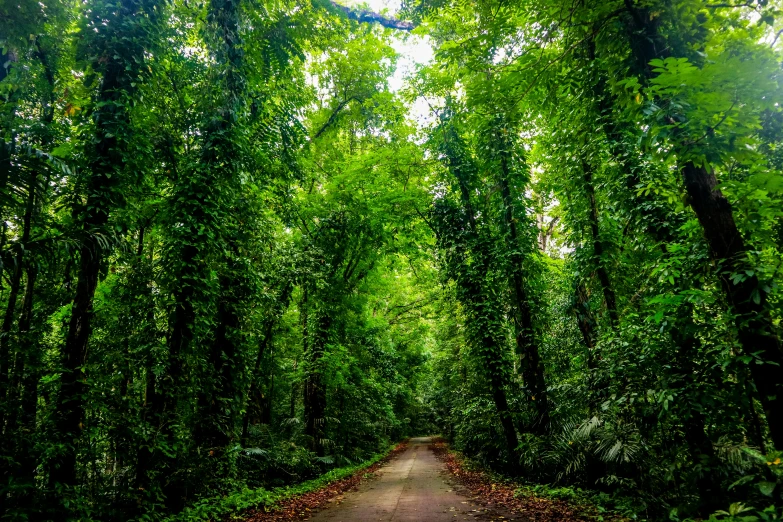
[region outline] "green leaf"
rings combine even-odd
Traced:
[[[773,493],[776,486],[775,482],[762,481],[758,483],[758,487],[760,491],[763,495],[771,497]]]

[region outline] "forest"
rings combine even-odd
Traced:
[[[407,0],[391,7],[329,0],[0,0],[0,521],[192,521],[216,499],[234,499],[238,510],[251,506],[262,492],[311,480],[335,469],[360,464],[408,436],[440,434],[476,465],[544,491],[579,491],[634,520],[783,520],[783,17],[781,0]],[[410,64],[404,46],[430,50],[431,58]]]

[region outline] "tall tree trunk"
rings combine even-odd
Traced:
[[[6,434],[9,441],[14,436],[16,440],[15,454],[18,464],[17,483],[26,485],[28,489],[22,489],[15,500],[16,505],[23,509],[32,510],[36,496],[35,472],[37,458],[33,436],[37,429],[36,420],[38,397],[38,384],[43,353],[32,330],[35,289],[39,267],[28,251],[33,223],[38,214],[37,202],[40,183],[42,192],[48,184],[39,180],[38,172],[34,169],[30,172],[20,248],[14,268],[20,269],[25,266],[26,281],[21,313],[19,319],[16,347],[16,366],[11,380],[13,397],[10,392],[5,403],[11,408]],[[39,37],[35,38],[35,54],[43,68],[47,91],[42,104],[41,126],[48,129],[54,118],[55,80],[53,67]],[[51,139],[47,136],[41,141],[45,149],[51,145]],[[0,142],[0,156],[11,151]],[[4,334],[0,339],[0,343],[6,342],[5,353],[10,339]],[[2,416],[4,412],[0,408],[0,432],[3,425]],[[5,371],[0,369],[0,379],[7,377]],[[0,367],[4,358],[0,354]],[[7,312],[14,310],[12,305]]]
[[[509,468],[514,469],[518,464],[518,452],[517,447],[519,443],[511,412],[509,407],[505,390],[502,382],[494,382],[491,384],[493,401],[498,412],[502,427],[506,445],[506,449],[510,457]]]
[[[12,166],[12,161],[15,138],[13,135],[11,141],[7,142],[0,140],[0,192],[7,194],[11,194],[7,186],[9,182]],[[16,50],[8,46],[0,50],[0,81],[4,80],[8,75],[10,71],[12,63],[16,61]],[[23,89],[12,89],[9,96],[5,101],[8,107],[12,107],[11,111],[15,112],[17,100]],[[5,232],[7,211],[0,203],[0,216]],[[0,270],[2,267],[2,261],[0,261]]]
[[[18,250],[14,260],[9,296],[0,334],[0,435],[0,451],[5,455],[15,454],[20,465],[25,466],[24,460],[29,439],[20,435],[17,424],[20,406],[18,398],[21,391],[21,374],[25,366],[22,333],[22,326],[28,331],[32,304],[35,271],[30,269],[33,264],[25,254],[29,245],[36,198],[37,171],[32,170],[29,177],[27,198],[23,220],[21,237],[16,246]],[[11,338],[23,273],[26,265],[28,277],[23,304],[22,316],[20,321],[15,353],[16,363],[12,369]],[[6,485],[9,479],[20,472],[11,469],[11,461],[3,458],[0,464],[0,478]],[[0,509],[6,497],[3,493],[0,497]],[[36,350],[31,345],[27,350]]]
[[[15,257],[8,300],[0,334],[0,400],[3,404],[0,408],[0,433],[8,434],[5,424],[6,417],[9,413],[7,409],[11,406],[9,399],[12,393],[9,388],[11,363],[11,332],[16,313],[17,304],[23,273],[24,275],[25,252],[29,245],[35,200],[35,189],[37,181],[37,173],[33,170],[30,176],[26,206],[23,218],[23,229],[21,238],[17,245],[18,250]]]
[[[574,303],[573,310],[576,317],[576,325],[582,335],[582,340],[587,350],[587,358],[586,362],[587,370],[592,375],[598,368],[598,354],[596,354],[596,347],[598,339],[598,335],[596,331],[596,322],[593,316],[593,312],[590,308],[590,295],[587,288],[583,282],[578,282],[574,291]]]
[[[507,151],[511,148],[511,143],[504,143],[500,153],[501,169],[500,184],[504,208],[503,217],[506,228],[506,241],[510,257],[510,264],[512,296],[515,313],[514,318],[516,349],[524,383],[527,388],[529,400],[533,402],[537,415],[532,427],[533,432],[544,434],[549,427],[549,407],[543,363],[541,359],[530,303],[523,281],[524,257],[521,252],[522,247],[517,229],[513,198],[511,193],[510,182],[511,172]]]
[[[259,346],[251,379],[250,387],[247,393],[247,407],[243,421],[242,438],[244,442],[247,438],[251,417],[257,419],[263,424],[268,417],[269,403],[264,399],[262,387],[258,384],[261,377],[262,365],[268,351],[271,347],[275,328],[279,321],[281,313],[287,308],[293,286],[286,281],[277,301],[277,306],[270,312],[270,316],[265,319],[262,337],[259,341]],[[272,372],[263,372],[267,374]]]
[[[305,366],[305,370],[309,373],[308,361],[312,343],[313,343],[311,336],[309,305],[310,298],[308,286],[304,286],[302,293],[302,298],[300,304],[300,316],[302,332],[302,344],[303,362]],[[293,419],[295,415],[296,397],[297,386],[292,382],[291,394],[290,413],[290,418]],[[306,424],[308,412],[307,399],[307,375],[304,380],[302,390],[305,424]],[[298,360],[294,362],[297,367]]]
[[[273,399],[275,391],[275,374],[271,366],[267,374],[266,391],[267,389],[266,397],[264,401],[264,408],[262,414],[261,421],[260,419],[261,424],[271,425],[273,418],[272,414],[273,408]],[[274,361],[274,346],[270,346],[270,360]]]
[[[143,438],[143,443],[137,448],[134,487],[137,492],[137,512],[142,512],[144,503],[148,500],[148,495],[157,493],[151,490],[152,483],[150,473],[159,457],[154,449],[158,447],[158,442],[155,438],[155,434],[161,428],[164,398],[160,396],[156,387],[156,380],[150,360],[145,372],[145,379],[144,400],[142,405],[140,421],[146,432]]]
[[[590,392],[588,406],[590,414],[597,412],[600,405],[610,393],[610,382],[605,373],[599,367],[600,356],[597,352],[597,342],[598,338],[597,323],[590,307],[590,298],[588,289],[584,283],[580,281],[576,284],[573,309],[586,351],[586,367]]]
[[[94,102],[93,117],[96,127],[93,157],[90,163],[85,206],[79,209],[78,219],[83,239],[79,251],[80,257],[75,295],[72,303],[71,314],[62,355],[62,374],[54,411],[55,432],[63,450],[48,463],[49,487],[54,488],[58,484],[69,487],[77,483],[76,456],[76,444],[82,430],[85,416],[84,397],[86,390],[84,368],[87,362],[87,350],[91,329],[93,302],[105,253],[101,238],[118,194],[114,190],[118,169],[122,166],[124,145],[117,137],[128,122],[128,105],[124,98],[134,93],[137,87],[138,74],[143,66],[145,49],[135,32],[140,20],[154,17],[155,3],[142,0],[123,0],[112,9],[109,22],[102,31],[115,31],[118,39],[127,38],[135,43],[119,48],[112,47],[114,40],[105,41],[106,62],[96,62],[96,69],[104,71],[101,85]],[[68,508],[57,512],[63,517],[67,516]]]
[[[597,342],[596,326],[596,322],[590,309],[589,294],[586,286],[581,282],[576,285],[574,301],[574,313],[576,317],[578,327],[582,336],[584,344],[587,349],[587,369],[592,372],[597,368],[597,364],[595,350]]]
[[[160,490],[155,489],[166,482],[155,475],[166,471],[160,464],[171,462],[163,453],[160,446],[173,443],[171,421],[174,417],[178,396],[175,390],[179,390],[181,369],[179,358],[169,353],[165,361],[163,374],[158,380],[153,369],[157,363],[152,349],[146,349],[143,357],[144,391],[139,420],[141,425],[140,443],[135,449],[135,469],[132,481],[136,495],[136,504],[133,508],[133,514],[140,514],[144,512],[148,503],[160,496]],[[154,242],[148,241],[147,255],[144,254],[145,240],[145,228],[142,225],[136,254],[139,272],[145,280],[152,275],[152,266],[154,262]],[[155,304],[148,282],[145,291],[148,302],[145,324],[149,335],[148,341],[150,348],[157,340],[158,328],[155,317]],[[171,341],[167,347],[172,348]],[[146,262],[146,268],[141,267]],[[164,383],[170,387],[165,388]]]
[[[252,419],[261,422],[264,398],[262,389],[258,382],[261,372],[261,368],[267,349],[270,344],[277,318],[270,317],[265,320],[262,337],[259,341],[259,346],[252,374],[250,387],[247,393],[247,406],[243,421],[242,438],[243,442],[247,439],[249,427]]]
[[[37,488],[35,483],[36,457],[34,437],[36,430],[36,415],[38,396],[38,384],[42,354],[31,330],[35,283],[37,276],[37,266],[28,260],[26,270],[26,282],[21,314],[18,327],[18,344],[20,348],[17,352],[17,362],[14,368],[11,391],[7,402],[9,410],[7,433],[5,440],[8,448],[12,445],[16,463],[13,473],[15,482],[18,488],[10,500],[13,505],[24,510],[31,510],[35,501]]]
[[[90,196],[87,204],[96,210],[90,212],[84,223],[84,230],[89,234],[80,248],[80,264],[75,296],[72,306],[72,312],[63,353],[61,383],[55,409],[56,430],[63,443],[63,452],[50,462],[49,479],[50,487],[54,488],[56,484],[71,486],[76,484],[76,443],[83,428],[84,414],[84,395],[86,391],[84,369],[87,359],[87,344],[89,339],[92,314],[93,298],[97,287],[103,254],[99,242],[92,234],[104,226],[108,219],[108,210],[102,197]],[[105,196],[107,177],[94,175],[90,193]]]
[[[735,221],[730,203],[718,188],[718,183],[713,170],[698,165],[684,157],[679,166],[690,203],[701,225],[712,257],[720,266],[720,282],[729,303],[737,317],[738,340],[747,354],[759,352],[764,364],[750,364],[750,370],[766,415],[770,433],[776,448],[783,448],[783,372],[778,371],[783,365],[783,353],[779,339],[774,333],[772,322],[766,307],[766,294],[759,286],[759,281],[755,275],[734,282],[731,278],[732,272],[743,273],[748,252]],[[668,58],[672,52],[659,31],[659,17],[651,16],[647,8],[639,6],[632,0],[624,0],[630,19],[628,24],[632,54],[639,71],[648,81],[654,74],[648,62],[655,58]],[[685,139],[675,130],[672,136],[676,153],[687,153],[688,145]]]
[[[762,454],[767,454],[767,450],[760,417],[756,408],[755,403],[756,390],[750,386],[746,386],[746,394],[749,406],[749,414],[751,418],[751,425],[753,432],[753,441],[758,447]]]
[[[166,361],[164,374],[155,385],[148,382],[148,390],[154,390],[149,406],[151,420],[160,419],[162,442],[178,449],[167,452],[155,451],[149,456],[150,462],[143,461],[148,470],[157,466],[166,476],[162,488],[166,506],[171,512],[177,512],[184,506],[186,497],[186,487],[181,476],[175,474],[181,457],[175,429],[178,419],[180,401],[183,397],[186,377],[184,370],[184,362],[194,337],[194,327],[196,319],[193,303],[196,293],[193,283],[189,282],[180,286],[174,294],[174,307],[171,323],[171,333],[168,340],[168,356]],[[197,256],[197,247],[187,244],[182,250],[182,264],[186,267],[193,267]],[[192,282],[194,274],[187,270],[188,280]]]
[[[201,420],[194,431],[194,440],[197,447],[208,450],[206,475],[202,475],[202,484],[208,484],[213,477],[218,478],[231,477],[235,468],[227,452],[230,444],[238,440],[239,412],[243,400],[239,374],[244,372],[239,350],[242,344],[239,339],[241,326],[236,299],[231,291],[233,280],[228,276],[222,276],[220,280],[221,299],[218,305],[215,338],[208,352],[208,368],[214,372],[209,382],[202,384],[199,394],[199,407]]]
[[[35,427],[37,400],[37,390],[42,354],[40,348],[33,337],[32,326],[35,287],[38,271],[37,264],[28,261],[26,272],[26,283],[24,299],[19,324],[19,330],[20,344],[25,347],[22,351],[22,366],[19,372],[21,393],[20,398],[21,415],[20,420],[22,430],[32,433]]]
[[[225,237],[215,216],[232,216],[234,200],[231,191],[236,171],[234,137],[233,130],[240,115],[244,85],[242,70],[243,51],[239,34],[240,0],[211,0],[207,15],[207,30],[212,32],[209,49],[218,69],[222,92],[215,114],[211,114],[203,133],[201,161],[192,171],[179,175],[173,198],[176,207],[173,213],[187,231],[175,239],[179,272],[174,280],[174,304],[170,322],[169,353],[165,378],[159,384],[159,393],[164,400],[157,400],[154,414],[162,419],[164,437],[175,445],[174,427],[180,402],[184,398],[183,387],[189,376],[183,372],[183,361],[196,348],[194,341],[201,333],[198,329],[199,314],[212,299],[206,281],[210,280],[209,265],[218,254],[213,241],[233,242],[237,238]],[[193,438],[197,445],[211,448],[212,464],[223,460],[227,443],[235,438],[238,406],[241,402],[235,380],[235,372],[241,372],[239,365],[241,319],[238,314],[234,292],[236,286],[229,257],[219,275],[219,283],[215,337],[206,350],[210,364],[198,394],[197,409],[204,420],[196,425]],[[187,486],[181,476],[173,474],[184,455],[158,454],[152,458],[170,477],[163,489],[167,506],[172,511],[178,511],[186,502]],[[219,238],[212,238],[198,230],[212,233]],[[224,406],[230,409],[228,416],[222,414]]]
[[[119,471],[129,464],[128,463],[134,453],[138,454],[138,446],[143,445],[142,441],[138,440],[135,429],[128,422],[118,422],[108,427],[108,437],[111,449],[107,458],[114,460],[110,463],[114,469],[112,473],[113,486],[117,492],[126,491],[129,486],[133,484],[133,477]],[[135,373],[132,367],[132,348],[133,334],[129,331],[122,341],[123,352],[116,362],[114,371],[119,375],[119,386],[115,387],[118,392],[113,398],[116,402],[112,407],[118,411],[133,411],[131,404],[134,399],[128,392],[133,389],[133,378]],[[135,256],[131,262],[129,278],[125,284],[134,294],[150,298],[150,292],[138,289],[141,286],[149,288],[149,281],[145,279],[144,264],[145,225],[140,225],[138,232],[137,245]],[[151,322],[138,321],[146,333],[150,331]],[[149,300],[145,303],[151,313],[154,306]],[[125,496],[119,494],[117,502],[127,500]],[[127,510],[132,508],[117,505],[119,509]],[[146,319],[150,318],[149,312]]]
[[[456,180],[466,222],[455,225],[466,230],[467,247],[477,258],[477,269],[467,270],[463,267],[457,270],[456,281],[460,298],[474,324],[469,325],[472,338],[485,364],[484,369],[488,377],[490,393],[499,417],[512,467],[518,464],[518,438],[509,406],[506,391],[506,380],[503,356],[503,341],[492,328],[494,322],[502,321],[503,313],[492,298],[488,298],[485,277],[489,271],[488,253],[481,242],[481,237],[471,199],[471,184],[474,174],[474,166],[461,148],[458,134],[449,126],[444,142],[444,152],[449,170]],[[456,263],[463,264],[462,254]],[[465,245],[461,244],[459,249],[464,249]]]
[[[739,341],[746,353],[759,352],[764,364],[750,364],[750,371],[764,409],[772,438],[776,448],[783,448],[783,374],[780,370],[783,365],[783,354],[779,338],[774,334],[771,319],[766,308],[766,294],[760,287],[758,279],[755,275],[748,276],[744,274],[747,251],[744,241],[735,223],[730,203],[717,187],[718,183],[714,173],[687,161],[681,170],[692,207],[698,218],[704,232],[712,258],[720,264],[720,281],[732,309],[737,315],[736,323]],[[732,280],[734,272],[744,276],[741,280]]]
[[[326,430],[326,392],[321,364],[321,360],[325,353],[331,327],[331,319],[328,314],[320,310],[316,315],[312,339],[308,346],[308,350],[305,354],[307,358],[307,373],[304,388],[305,434],[313,439],[313,447],[318,456],[323,456],[325,452],[324,442]]]
[[[636,189],[640,181],[638,173],[642,165],[634,163],[633,158],[639,157],[634,153],[621,149],[624,142],[622,123],[612,116],[613,110],[610,97],[606,91],[606,79],[600,74],[593,91],[594,97],[598,102],[597,107],[599,118],[605,121],[604,128],[610,143],[610,153],[625,174],[627,187],[631,196],[633,211],[644,219],[645,229],[652,239],[664,245],[675,238],[675,225],[671,222],[672,218],[649,196],[640,196]],[[700,507],[701,513],[708,514],[718,509],[721,503],[719,483],[715,481],[714,470],[719,465],[713,446],[706,433],[705,416],[701,410],[689,406],[682,414],[684,434],[692,459],[701,469],[697,478],[697,486],[700,492],[701,503]],[[694,335],[695,326],[691,318],[692,311],[688,308],[681,316],[672,332],[672,339],[675,344],[678,363],[677,368],[682,374],[679,385],[685,387],[694,379],[697,339]],[[592,39],[589,53],[591,61],[595,59],[594,49]]]
[[[297,384],[295,380],[292,380],[291,385],[290,393],[289,412],[289,419],[294,419],[296,412],[296,401],[298,393],[297,390]],[[293,370],[296,371],[298,366],[298,358],[294,360]]]
[[[595,194],[595,190],[593,182],[593,170],[591,165],[583,160],[582,163],[584,186],[589,207],[588,220],[591,234],[593,250],[593,262],[596,273],[601,286],[605,304],[611,327],[615,330],[618,326],[618,317],[616,301],[616,296],[612,287],[606,266],[604,244],[601,238],[599,223],[599,214]]]
[[[83,396],[86,390],[84,380],[84,369],[87,359],[87,346],[91,330],[93,300],[99,277],[103,256],[102,246],[96,235],[102,233],[108,221],[112,187],[111,176],[122,161],[117,152],[119,144],[116,138],[105,125],[104,117],[110,120],[124,115],[110,115],[99,108],[96,119],[100,122],[96,147],[96,159],[91,166],[92,173],[87,191],[87,202],[83,211],[81,227],[84,236],[79,252],[80,257],[75,296],[73,300],[70,319],[63,352],[61,382],[55,410],[56,431],[64,444],[63,452],[49,463],[49,482],[51,488],[56,484],[71,486],[76,484],[76,442],[83,428],[84,412]],[[124,65],[115,61],[111,63],[104,77],[97,103],[114,104],[122,87],[119,78]]]
[[[192,286],[210,280],[207,263],[220,255],[213,242],[222,241],[229,244],[229,253],[224,257],[218,276],[217,308],[215,337],[206,349],[208,366],[199,389],[197,405],[202,421],[196,424],[193,436],[196,447],[209,448],[206,472],[206,478],[230,476],[234,467],[232,456],[228,451],[229,444],[239,437],[244,369],[241,354],[244,337],[242,332],[241,303],[243,296],[242,282],[237,278],[234,258],[237,254],[238,226],[234,216],[241,213],[242,200],[235,191],[237,164],[236,126],[241,117],[244,103],[245,83],[243,72],[243,51],[240,33],[241,0],[211,0],[207,14],[207,28],[213,38],[208,38],[209,50],[219,72],[215,79],[220,83],[222,90],[216,114],[210,116],[203,134],[201,163],[181,180],[179,191],[189,200],[180,211],[190,230],[206,229],[217,237],[209,239],[209,234],[198,234],[195,245],[192,238],[182,236],[182,267],[190,283],[175,291],[175,314],[172,332],[169,364],[174,389],[166,410],[168,415],[174,415],[183,376],[175,373],[176,359],[188,356],[197,331],[198,311],[211,298],[209,292]],[[184,495],[183,484],[174,479],[165,493],[173,510],[181,506]],[[221,227],[216,215],[229,222],[225,230]],[[167,467],[173,469],[177,462],[169,460]],[[199,199],[193,194],[204,194]]]
[[[723,502],[720,483],[716,480],[719,463],[712,443],[706,433],[706,419],[701,409],[693,406],[686,395],[680,406],[685,438],[693,461],[697,466],[696,483],[701,501],[700,512],[705,515],[709,515],[721,507]],[[699,341],[696,335],[697,328],[692,319],[692,306],[685,305],[677,322],[677,327],[672,330],[672,338],[675,344],[678,375],[673,387],[680,388],[687,392],[688,388],[699,388],[699,382],[696,375],[697,369],[696,362]],[[698,391],[695,398],[690,394],[691,398],[698,400]]]
[[[20,338],[26,347],[24,360],[25,366],[22,376],[20,406],[21,410],[20,425],[20,431],[25,440],[25,451],[20,452],[22,479],[34,485],[36,455],[34,453],[34,445],[29,439],[37,428],[38,382],[39,384],[43,353],[32,329],[34,290],[38,272],[38,267],[33,263],[29,263],[27,271],[27,286],[24,303],[19,325]]]
[[[469,325],[470,334],[477,349],[484,366],[484,370],[489,382],[489,390],[500,421],[509,457],[509,463],[511,470],[518,465],[518,437],[509,405],[506,390],[507,380],[505,364],[503,354],[504,340],[503,335],[499,333],[502,329],[498,324],[501,315],[501,310],[497,303],[488,302],[485,288],[481,281],[462,280],[457,283],[463,287],[459,291],[459,295],[468,313],[467,320],[473,324]],[[480,267],[479,272],[486,271]]]
[[[15,265],[12,272],[8,299],[5,313],[0,331],[0,400],[3,404],[0,408],[0,433],[6,432],[5,420],[8,406],[7,402],[7,398],[9,394],[9,372],[11,365],[10,339],[13,322],[16,312],[17,304],[22,278],[24,271],[21,265],[23,257],[24,248],[20,248],[15,258]]]

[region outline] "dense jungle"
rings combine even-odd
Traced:
[[[336,0],[0,0],[0,521],[218,521],[264,504],[272,493],[368,462],[408,436],[439,434],[475,465],[546,495],[575,496],[632,520],[783,520],[783,50],[783,2],[776,0],[418,0],[364,3]]]

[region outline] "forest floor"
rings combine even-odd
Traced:
[[[466,465],[465,461],[453,452],[449,451],[448,446],[443,440],[437,439],[432,442],[431,448],[437,459],[443,463],[451,477],[451,481],[456,483],[461,494],[469,496],[472,501],[477,503],[490,513],[499,509],[503,511],[498,517],[492,519],[537,522],[548,522],[561,521],[566,522],[583,521],[628,522],[624,517],[601,512],[593,505],[578,503],[564,500],[547,498],[527,492],[521,494],[518,487],[512,483],[496,478],[481,470]]]
[[[360,472],[353,477],[331,484],[325,488],[290,500],[276,511],[266,513],[258,512],[247,518],[246,522],[309,520],[316,522],[442,522],[458,520],[503,521],[558,521],[593,520],[597,518],[568,503],[527,496],[515,498],[513,486],[492,483],[489,477],[481,472],[465,470],[453,454],[447,451],[444,443],[428,437],[410,439],[409,444],[385,463]]]

